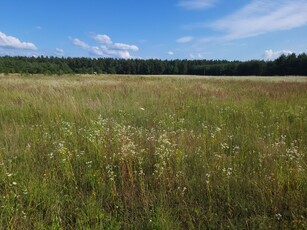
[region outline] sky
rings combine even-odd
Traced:
[[[0,0],[0,56],[9,55],[32,56],[87,57],[95,58],[106,57],[130,59],[131,58],[152,59],[209,59],[246,60],[258,59],[271,60],[275,59],[282,54],[300,53],[307,52],[307,0],[153,0],[53,0],[49,1],[33,0]]]

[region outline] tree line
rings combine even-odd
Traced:
[[[249,75],[260,76],[273,76],[298,75],[307,76],[307,56],[305,53],[297,55],[293,53],[289,55],[282,55],[274,61],[255,60],[245,61],[209,60],[168,60],[150,59],[146,60],[140,59],[132,59],[94,58],[73,58],[69,57],[65,58],[41,56],[37,57],[18,57],[6,56],[0,57],[0,73],[43,74],[55,74],[59,75],[66,74],[123,74],[160,75],[164,74],[185,75],[234,76],[245,76]]]

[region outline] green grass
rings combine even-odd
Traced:
[[[28,76],[10,75],[0,77],[0,225],[2,229],[307,229],[307,82],[302,78],[281,78],[253,80],[246,78],[212,78],[120,76],[111,75],[97,76]]]

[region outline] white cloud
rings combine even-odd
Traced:
[[[221,39],[224,40],[232,40],[250,37],[271,32],[291,29],[307,25],[307,0],[299,0],[295,1],[291,0],[254,0],[234,13],[212,23],[211,27],[217,30],[227,32]]]
[[[200,53],[196,54],[195,56],[195,54],[191,54],[189,55],[191,59],[204,59],[203,55]]]
[[[34,50],[37,50],[37,48],[33,43],[27,42],[23,42],[18,39],[18,38],[11,36],[9,36],[1,32],[0,33],[0,47],[16,49]]]
[[[94,39],[98,42],[108,44],[112,44],[112,42],[111,38],[107,35],[99,35],[99,34],[95,36],[94,35]]]
[[[123,50],[125,49],[119,50],[121,49],[115,49],[109,48],[107,47],[106,49],[102,49],[103,55],[105,55],[113,57],[123,58],[125,59],[132,58],[132,57],[129,52],[128,50]]]
[[[77,39],[73,39],[73,44],[80,47],[84,49],[88,49],[91,47],[89,45],[82,41],[76,38]]]
[[[65,53],[63,49],[57,48],[56,47],[55,54],[58,56],[64,56]]]
[[[111,47],[114,49],[121,50],[125,50],[138,51],[139,49],[138,47],[134,45],[130,45],[121,43],[114,43]]]
[[[180,2],[179,0],[178,6],[191,10],[205,9],[210,7],[214,5],[217,1],[218,0],[181,0]]]
[[[269,60],[274,60],[278,58],[279,57],[284,54],[285,55],[289,55],[293,53],[293,52],[288,50],[274,51],[271,49],[267,50],[264,53],[264,59]]]
[[[127,50],[104,50],[103,53],[104,54],[108,56],[117,57],[127,59],[132,58],[130,54]]]
[[[110,37],[106,35],[97,35],[92,38],[97,42],[102,43],[103,43],[103,45],[97,46],[91,46],[88,44],[82,41],[77,38],[73,39],[72,42],[75,45],[87,51],[92,55],[106,57],[112,57],[128,59],[133,57],[130,55],[130,51],[134,52],[139,50],[138,46],[121,43],[113,43]]]
[[[182,37],[176,40],[177,43],[186,43],[191,42],[194,38],[190,36],[184,36],[186,37]]]
[[[19,49],[5,48],[0,46],[0,56],[21,56],[36,57],[41,55],[41,53],[40,53],[36,50],[23,49]]]
[[[176,54],[172,51],[168,51],[168,53],[167,54],[172,56],[172,55]]]

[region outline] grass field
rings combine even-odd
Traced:
[[[302,78],[223,78],[134,76],[37,76],[1,75],[0,81],[0,229],[307,229],[307,78]]]

